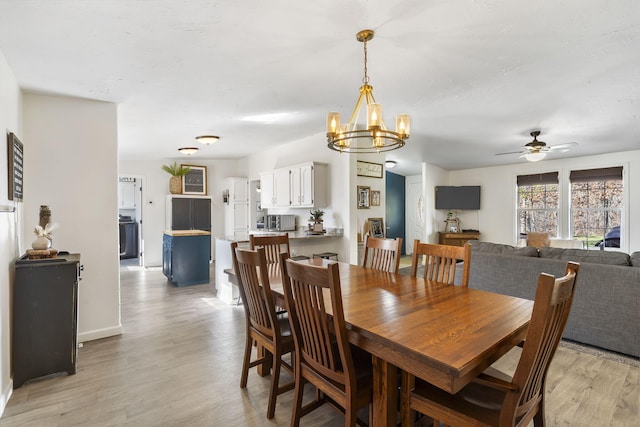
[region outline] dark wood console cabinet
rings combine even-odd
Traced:
[[[80,279],[80,254],[65,254],[51,259],[29,260],[24,257],[15,262],[15,272],[13,306],[12,362],[13,370],[13,387],[18,388],[29,380],[60,372],[76,373],[77,350],[78,346],[77,333],[78,311],[78,283]]]
[[[480,232],[463,232],[459,233],[445,232],[439,232],[439,244],[455,246],[464,246],[465,243],[470,240],[479,240]]]

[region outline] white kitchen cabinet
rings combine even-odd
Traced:
[[[318,208],[326,206],[326,172],[327,164],[311,162],[290,167],[290,191],[291,207],[301,207]]]
[[[135,192],[136,188],[135,181],[119,181],[119,209],[136,209],[135,197],[136,193]]]
[[[317,208],[326,206],[326,193],[327,165],[322,163],[310,162],[279,169],[261,174],[261,199],[263,208],[282,207]]]
[[[262,208],[285,207],[290,207],[290,191],[289,187],[290,183],[289,176],[289,168],[282,168],[276,170],[260,174],[261,190],[261,198]]]
[[[225,179],[225,193],[228,192],[227,200],[224,207],[225,225],[225,236],[234,237],[239,237],[244,236],[248,233],[249,225],[249,209],[248,186],[248,178],[239,178],[231,177]]]

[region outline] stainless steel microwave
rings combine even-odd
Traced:
[[[266,217],[265,228],[269,230],[278,231],[295,231],[295,215],[267,215]]]

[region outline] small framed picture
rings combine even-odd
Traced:
[[[377,238],[384,238],[384,232],[383,219],[381,218],[370,218],[368,219],[369,223],[369,228],[371,236]]]
[[[377,190],[372,190],[371,193],[371,206],[380,206],[381,200],[381,192]]]
[[[357,186],[357,209],[368,209],[370,206],[370,186]]]
[[[201,195],[207,195],[207,166],[201,166],[181,164],[182,167],[187,167],[190,169],[188,173],[182,177],[182,194]]]

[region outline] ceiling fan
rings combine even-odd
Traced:
[[[532,162],[539,161],[545,158],[548,152],[552,151],[559,152],[566,152],[573,146],[578,144],[576,142],[572,142],[553,146],[549,146],[543,141],[536,140],[541,132],[539,131],[532,131],[530,134],[534,139],[530,142],[524,145],[525,150],[511,152],[497,153],[497,155],[520,154],[519,158],[526,158],[527,160]]]

